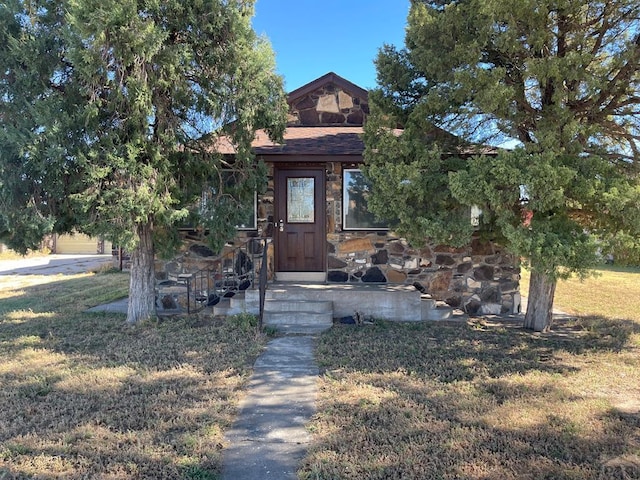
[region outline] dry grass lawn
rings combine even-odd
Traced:
[[[592,283],[566,282],[559,286],[557,307],[581,314],[557,324],[550,334],[533,334],[522,329],[518,323],[474,318],[467,323],[413,324],[380,323],[367,327],[337,326],[319,338],[318,358],[322,369],[318,412],[310,426],[316,440],[298,474],[303,479],[608,479],[640,479],[640,273],[607,271]]]
[[[224,430],[232,420],[239,395],[254,360],[265,341],[250,325],[193,318],[177,318],[131,327],[125,324],[123,315],[85,312],[88,307],[123,296],[127,292],[128,275],[112,273],[93,275],[0,277],[0,478],[77,479],[215,479],[219,470]]]
[[[298,472],[305,479],[640,479],[640,272],[608,270],[592,283],[564,282],[558,286],[557,307],[577,315],[556,325],[550,334],[530,334],[514,322],[478,319],[463,323],[378,324],[361,327],[338,325],[320,337],[317,356],[322,370],[317,413],[309,427],[317,439]],[[92,275],[0,277],[0,479],[216,479],[219,472],[224,429],[231,423],[240,391],[265,340],[247,324],[195,318],[178,318],[132,327],[126,326],[122,315],[85,313],[87,307],[123,296],[127,289],[127,275],[116,273]]]

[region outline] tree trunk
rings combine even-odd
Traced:
[[[155,315],[155,256],[152,232],[152,222],[137,225],[137,233],[139,240],[139,244],[133,251],[131,255],[130,285],[129,292],[129,300],[127,318],[127,323],[134,324],[146,320]]]
[[[557,280],[550,276],[532,270],[530,279],[529,294],[524,322],[524,328],[540,332],[548,330],[551,324],[552,316],[553,304]]]

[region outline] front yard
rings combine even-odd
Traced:
[[[133,327],[126,326],[122,315],[84,313],[87,307],[117,298],[127,293],[128,274],[113,273],[93,275],[0,277],[0,315],[0,478],[78,479],[83,478],[118,479],[214,479],[219,469],[224,430],[233,419],[238,397],[255,358],[261,350],[264,340],[248,325],[179,318]]]
[[[640,283],[640,272],[607,272],[594,284],[565,283],[559,286],[557,307],[580,315],[556,325],[549,335],[522,331],[520,324],[475,318],[466,323],[379,323],[359,327],[339,324],[319,338],[317,356],[321,369],[318,411],[309,427],[316,438],[298,473],[303,479],[640,479]],[[219,473],[224,431],[232,421],[238,398],[251,367],[266,339],[242,321],[219,322],[195,318],[174,318],[133,327],[126,326],[122,315],[84,313],[87,307],[126,295],[127,274],[105,273],[96,275],[0,277],[0,478],[215,479]],[[604,309],[588,302],[596,291],[620,300],[603,302]],[[623,285],[627,295],[615,295]]]

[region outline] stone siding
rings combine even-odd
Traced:
[[[507,253],[500,245],[475,239],[470,246],[457,249],[445,246],[429,244],[417,249],[390,231],[343,231],[341,210],[342,200],[342,164],[338,162],[326,163],[327,239],[327,282],[332,283],[376,283],[410,285],[453,307],[462,309],[471,314],[484,313],[514,313],[519,311],[520,305],[519,283],[520,271],[518,259]],[[186,244],[180,255],[169,262],[160,262],[157,266],[160,272],[159,278],[192,272],[202,268],[219,269],[220,265],[212,252],[196,239],[185,237]],[[258,199],[258,231],[238,232],[238,237],[226,249],[228,264],[233,246],[241,245],[252,238],[270,238],[273,234],[274,197],[273,166],[269,164],[269,179],[267,192]],[[268,251],[269,279],[273,278],[274,267],[273,248]],[[357,164],[344,164],[344,168],[358,168]]]
[[[362,126],[370,110],[366,99],[352,94],[331,83],[329,83],[318,89],[299,98],[291,105],[288,120],[288,126],[333,126],[337,125],[354,126]]]

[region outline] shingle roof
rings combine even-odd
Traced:
[[[284,144],[279,144],[272,142],[263,130],[258,131],[252,145],[255,154],[262,155],[363,155],[364,145],[361,137],[364,128],[360,126],[329,126],[327,127],[288,127],[284,134]],[[232,154],[236,151],[224,136],[218,141],[217,149],[223,154]]]

